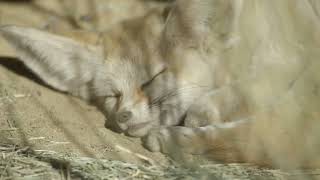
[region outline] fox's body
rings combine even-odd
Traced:
[[[270,164],[283,166],[314,165],[320,161],[309,161],[304,155],[320,147],[300,139],[296,142],[288,143],[293,138],[299,137],[295,131],[300,131],[301,114],[309,114],[309,120],[303,120],[310,126],[320,125],[312,119],[320,118],[316,108],[319,98],[317,94],[310,94],[305,97],[311,101],[312,105],[298,108],[297,113],[294,109],[305,100],[294,100],[294,95],[304,95],[314,85],[318,85],[319,79],[303,87],[290,90],[300,80],[296,80],[300,73],[304,73],[303,67],[313,63],[317,65],[312,58],[306,59],[310,55],[318,56],[313,46],[320,41],[315,38],[319,32],[318,24],[306,24],[305,21],[317,22],[315,12],[306,10],[310,4],[306,1],[259,1],[205,0],[201,1],[191,0],[177,0],[172,7],[166,21],[162,13],[157,11],[152,12],[143,17],[124,22],[96,36],[97,42],[89,44],[53,35],[33,29],[11,26],[2,27],[1,31],[6,39],[16,47],[21,55],[21,60],[50,85],[59,90],[67,92],[95,103],[107,116],[106,127],[131,136],[144,137],[145,146],[150,150],[171,153],[172,145],[185,152],[196,154],[205,153],[212,155],[215,159],[231,162],[253,162],[259,164]],[[306,80],[310,80],[313,71],[307,70]],[[319,135],[314,131],[307,136],[313,137]],[[308,32],[304,29],[299,26],[307,26]]]

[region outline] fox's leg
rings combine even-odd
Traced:
[[[150,131],[149,135],[143,139],[146,147],[150,150],[156,152],[161,152],[169,155],[173,155],[179,152],[190,154],[199,154],[207,156],[217,161],[228,162],[249,162],[262,165],[268,164],[264,156],[258,153],[264,152],[259,149],[262,146],[257,145],[255,141],[252,143],[249,137],[252,121],[237,121],[235,122],[229,122],[222,125],[210,125],[203,127],[198,127],[194,128],[178,126],[161,128]]]

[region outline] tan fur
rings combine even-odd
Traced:
[[[31,29],[12,26],[1,27],[1,32],[20,52],[22,60],[46,82],[59,90],[66,91],[96,103],[107,116],[106,127],[131,136],[143,137],[145,146],[152,151],[174,154],[178,151],[194,154],[206,154],[217,160],[228,162],[245,162],[289,168],[317,166],[320,162],[317,155],[319,151],[319,98],[318,87],[320,83],[318,70],[320,66],[317,60],[320,56],[318,52],[320,28],[317,9],[313,1],[285,0],[263,0],[259,1],[249,0],[176,0],[173,5],[166,21],[163,16],[163,9],[156,9],[141,17],[119,23],[101,34],[82,39],[90,45]],[[37,62],[34,66],[29,64],[33,61]]]

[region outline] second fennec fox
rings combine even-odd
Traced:
[[[245,0],[176,0],[165,20],[161,12],[152,12],[143,17],[124,22],[98,36],[100,43],[90,44],[30,28],[14,26],[2,26],[0,33],[16,48],[21,60],[41,78],[53,88],[78,96],[97,105],[107,116],[105,127],[136,137],[143,137],[144,143],[148,149],[169,154],[176,150],[193,154],[206,154],[225,162],[248,162],[264,165],[271,165],[283,167],[314,166],[320,163],[318,154],[320,149],[319,138],[320,76],[318,72],[320,65],[318,48],[320,43],[320,23],[316,9],[312,8],[312,1],[302,0]]]

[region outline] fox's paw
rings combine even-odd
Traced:
[[[205,154],[212,151],[230,150],[237,147],[235,145],[241,142],[245,142],[246,138],[246,134],[249,132],[248,128],[250,124],[250,121],[242,121],[231,122],[194,128],[181,126],[167,127],[163,127],[151,130],[143,139],[144,146],[151,151],[156,152],[161,152],[165,154],[173,155],[178,153],[197,154],[195,155]]]
[[[151,151],[152,152],[161,152],[160,142],[161,134],[161,130],[155,129],[153,130],[151,130],[146,136],[142,138],[142,140],[144,147]]]
[[[202,154],[209,148],[205,146],[205,138],[207,131],[202,128],[193,128],[178,126],[175,127],[164,127],[156,129],[151,130],[147,136],[143,138],[144,146],[148,149],[153,152],[161,152],[165,154],[175,154],[179,152],[191,154]]]

